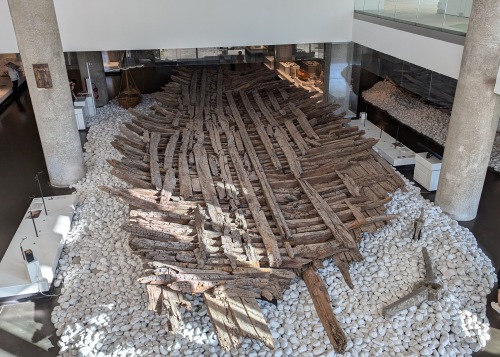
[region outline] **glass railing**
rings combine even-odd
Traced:
[[[429,28],[437,29],[451,33],[462,34],[466,34],[468,26],[473,0],[369,0],[355,0],[355,11],[379,17]]]

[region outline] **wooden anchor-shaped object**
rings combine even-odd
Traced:
[[[424,217],[424,209],[422,206],[420,215],[419,217],[415,219],[414,223],[413,238],[415,240],[420,240],[421,234],[422,229],[425,222]]]
[[[418,306],[425,301],[437,301],[441,296],[442,285],[437,282],[432,266],[432,262],[427,249],[423,246],[422,252],[424,260],[426,275],[424,280],[417,283],[412,292],[400,299],[382,309],[382,314],[385,318],[393,316],[403,310],[413,306]]]

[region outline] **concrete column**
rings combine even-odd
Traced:
[[[332,43],[325,43],[324,46],[324,52],[323,81],[323,100],[325,101],[329,101],[330,99],[329,93],[330,93],[329,87],[330,85],[330,77],[332,57]]]
[[[466,38],[460,71],[443,158],[443,162],[436,199],[437,204],[454,219],[465,221],[474,219],[476,215],[487,169],[500,113],[500,97],[493,92],[496,77],[500,63],[500,0],[474,0],[473,7]]]
[[[8,0],[11,15],[22,60],[44,154],[50,181],[53,186],[68,186],[76,182],[85,175],[85,169],[80,139],[78,132],[65,64],[53,0]],[[33,64],[48,64],[53,88],[37,88],[36,80],[33,69]]]
[[[275,61],[277,62],[288,61],[292,61],[293,59],[293,45],[275,45],[275,52],[276,56]]]
[[[83,88],[85,89],[85,78],[88,77],[86,62],[91,62],[90,71],[90,75],[93,82],[98,88],[99,97],[96,101],[96,106],[99,107],[108,104],[109,101],[107,89],[104,69],[102,55],[100,51],[94,51],[90,52],[77,52],[77,56],[79,65]]]

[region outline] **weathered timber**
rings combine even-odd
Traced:
[[[193,195],[193,191],[189,171],[187,153],[188,149],[188,145],[190,138],[191,134],[191,130],[187,128],[184,128],[182,134],[182,144],[180,148],[180,152],[178,157],[179,177],[179,184],[180,196],[185,199],[189,199]]]
[[[425,222],[424,215],[424,209],[422,206],[421,210],[420,215],[419,217],[415,219],[413,226],[413,239],[416,240],[420,240],[422,228],[423,228]]]
[[[356,128],[342,128],[346,120],[332,113],[338,107],[322,100],[316,93],[291,86],[289,82],[274,80],[275,74],[264,69],[239,72],[224,71],[221,66],[216,72],[205,68],[201,70],[179,69],[161,93],[152,94],[157,101],[151,108],[155,113],[146,114],[133,110],[134,119],[120,127],[120,135],[111,143],[124,157],[121,161],[111,160],[112,172],[135,188],[130,189],[102,187],[105,191],[117,196],[132,206],[128,222],[121,228],[131,233],[129,244],[133,253],[142,257],[147,264],[139,281],[147,285],[150,308],[167,315],[169,324],[166,328],[175,332],[179,329],[182,294],[203,294],[221,345],[228,349],[239,345],[242,337],[259,339],[272,349],[272,337],[254,298],[280,299],[297,272],[302,272],[318,313],[331,342],[338,352],[345,348],[345,338],[333,315],[324,285],[308,275],[326,258],[332,257],[348,285],[353,287],[349,274],[349,264],[363,259],[357,247],[364,231],[372,231],[397,216],[386,214],[383,205],[391,199],[387,193],[405,185],[398,175],[370,149],[377,140],[362,138],[363,132]]]
[[[276,139],[280,147],[284,153],[291,171],[295,178],[300,178],[303,173],[301,165],[296,154],[290,144],[288,140],[288,136],[281,127],[277,125],[274,132],[274,136]]]
[[[309,148],[309,146],[305,140],[303,139],[298,130],[294,125],[292,120],[286,119],[284,123],[289,132],[300,151],[302,155],[304,155],[308,152]]]
[[[176,130],[172,136],[171,136],[165,149],[164,156],[164,163],[163,165],[164,169],[172,168],[172,167],[174,156],[175,149],[180,135],[180,130]]]
[[[271,210],[273,216],[282,235],[287,239],[291,238],[291,233],[286,224],[286,221],[276,200],[275,196],[258,158],[250,138],[246,130],[245,125],[240,115],[231,93],[225,92],[234,118],[237,124],[243,142],[259,180],[268,204]],[[226,138],[230,134],[226,131]]]
[[[297,179],[300,185],[315,207],[318,213],[332,232],[335,238],[336,239],[347,247],[352,248],[358,248],[353,238],[349,233],[342,222],[331,208],[306,180],[302,179]]]
[[[239,92],[240,96],[248,113],[250,116],[254,124],[258,134],[273,164],[278,171],[282,169],[280,161],[276,154],[271,141],[266,131],[264,126],[257,115],[248,97],[244,92]]]
[[[305,115],[300,109],[296,108],[294,104],[293,103],[289,103],[288,105],[293,114],[296,116],[299,123],[309,139],[314,139],[318,140],[320,139],[318,135],[314,132],[314,130],[307,119]]]
[[[202,144],[196,143],[193,148],[196,160],[196,165],[198,176],[200,179],[200,184],[202,188],[202,193],[206,203],[209,216],[212,220],[212,223],[215,230],[222,232],[224,224],[224,216],[220,207],[214,183],[209,169],[206,151]]]
[[[162,287],[163,296],[164,310],[169,318],[168,319],[168,329],[173,333],[177,333],[179,330],[181,319],[180,307],[183,306],[187,308],[187,310],[191,310],[191,304],[183,298],[181,294],[166,287]]]
[[[279,112],[281,109],[281,108],[274,94],[270,88],[266,89],[266,93],[275,111]]]
[[[157,190],[162,190],[162,182],[159,165],[158,154],[158,146],[160,139],[160,133],[154,132],[151,133],[150,148],[150,166],[151,182]]]
[[[325,329],[325,331],[330,341],[337,353],[344,353],[347,345],[347,339],[338,321],[334,316],[327,288],[322,280],[311,265],[303,271],[302,276],[306,285],[318,315]]]
[[[234,348],[238,348],[241,342],[240,339],[240,332],[234,321],[231,317],[231,313],[228,308],[227,303],[222,299],[216,297],[209,293],[204,293],[203,295],[208,312],[210,316],[218,337],[220,346],[228,350],[234,347]]]
[[[238,152],[231,136],[231,132],[228,131],[226,135],[228,142],[228,150],[233,164],[236,170],[237,175],[241,185],[243,188],[243,194],[247,202],[260,234],[261,235],[267,250],[267,254],[271,266],[275,267],[279,267],[281,263],[281,256],[277,244],[277,240],[273,233],[257,199],[252,185],[249,179]]]

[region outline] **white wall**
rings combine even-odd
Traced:
[[[64,51],[109,50],[206,47],[323,42],[345,42],[351,40],[353,18],[354,0],[315,0],[311,2],[300,0],[114,0],[54,0]],[[0,0],[0,52],[13,52],[12,43],[16,43],[6,0]]]
[[[457,79],[459,74],[460,67],[463,50],[463,46],[418,35],[382,26],[359,20],[354,20],[353,33],[353,37],[352,41],[381,52],[450,77]]]
[[[9,9],[7,2],[7,0],[0,0],[0,53],[16,53],[19,51],[18,48]]]

